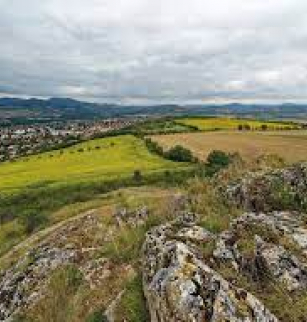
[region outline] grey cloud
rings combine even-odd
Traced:
[[[0,95],[66,96],[101,101],[114,101],[121,102],[126,100],[171,101],[178,102],[216,100],[306,100],[307,70],[307,3],[303,0],[231,0],[218,0],[214,2],[207,0],[110,0],[0,0]]]

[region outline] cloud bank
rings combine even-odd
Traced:
[[[214,0],[65,0],[0,0],[0,95],[61,96],[105,102],[160,102],[283,101],[307,101],[307,0]]]

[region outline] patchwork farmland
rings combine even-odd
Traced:
[[[245,119],[229,118],[222,118],[224,117],[216,118],[199,118],[188,118],[178,119],[176,122],[183,125],[197,128],[197,129],[202,131],[221,130],[234,130],[247,128],[247,129],[256,130],[266,129],[271,130],[283,130],[298,129],[299,127],[296,123],[288,122],[280,122],[266,121]]]
[[[187,133],[167,135],[162,135],[152,136],[152,139],[160,144],[166,150],[177,145],[181,145],[191,150],[196,156],[202,160],[206,159],[209,153],[213,150],[220,150],[231,153],[238,152],[246,159],[250,160],[264,154],[276,154],[283,158],[287,163],[293,163],[307,159],[307,131],[276,131],[275,132],[267,131],[260,132],[254,131],[249,132],[231,131],[219,131],[196,133]]]

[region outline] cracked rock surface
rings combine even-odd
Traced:
[[[178,233],[178,223],[174,222],[154,228],[147,235],[143,250],[143,283],[145,296],[147,300],[152,322],[209,321],[253,321],[274,322],[278,320],[257,298],[247,291],[232,284],[222,277],[218,272],[211,268],[209,263],[204,260],[201,254],[201,248],[202,244],[213,240],[218,237],[203,231],[201,235],[206,235],[205,239],[201,238],[191,239],[189,235],[196,231],[202,231],[203,227],[191,226],[191,220],[186,223],[181,220],[181,230],[184,229],[188,242],[185,242],[183,235]]]
[[[294,210],[307,211],[307,162],[291,166],[287,168],[265,172],[261,172],[249,173],[237,182],[230,185],[226,190],[226,196],[229,200],[233,201],[247,210],[257,212],[266,212],[282,210]]]

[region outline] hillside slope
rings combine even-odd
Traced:
[[[307,241],[306,215],[307,163],[283,169],[249,173],[232,184],[224,183],[217,177],[207,181],[190,181],[182,191],[159,191],[146,188],[145,193],[134,189],[129,194],[129,198],[121,192],[109,205],[94,209],[70,219],[25,244],[0,259],[0,321],[71,321],[75,322],[112,321],[154,321],[166,322],[173,321],[213,321],[298,322],[307,320]]]
[[[28,157],[22,158],[14,162],[7,162],[0,165],[0,192],[14,192],[24,188],[27,188],[51,185],[72,184],[95,181],[103,181],[130,176],[137,170],[144,172],[158,171],[175,168],[180,165],[162,158],[150,153],[145,146],[142,140],[138,139],[133,136],[128,135],[111,138],[96,139],[57,151],[48,152]]]

